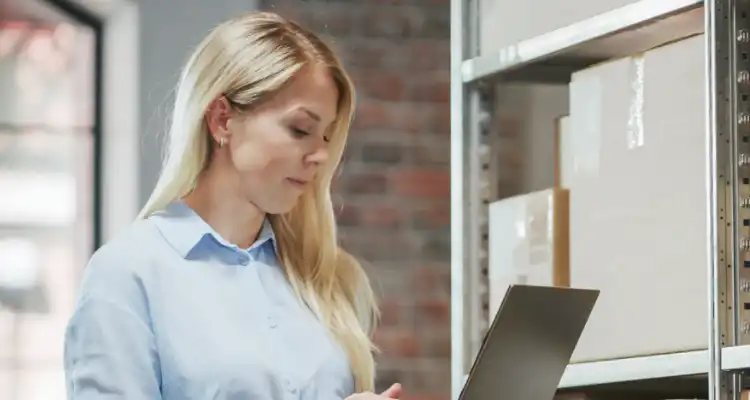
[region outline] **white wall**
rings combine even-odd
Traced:
[[[143,204],[148,197],[156,181],[161,161],[162,143],[174,87],[182,65],[195,45],[199,42],[212,27],[224,20],[239,13],[250,11],[257,7],[257,0],[139,0],[140,34],[140,88],[139,103],[141,135],[140,151],[139,204]]]

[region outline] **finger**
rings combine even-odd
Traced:
[[[402,387],[400,383],[395,383],[385,391],[381,394],[383,396],[387,398],[396,399],[400,397],[402,393]]]

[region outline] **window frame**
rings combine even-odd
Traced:
[[[91,24],[96,36],[95,67],[95,117],[94,160],[94,197],[91,201],[95,208],[92,218],[96,225],[92,232],[93,251],[114,237],[133,222],[140,208],[140,157],[141,131],[139,107],[140,91],[140,26],[138,3],[133,0],[44,0],[86,24]]]
[[[139,160],[140,128],[139,113],[140,59],[138,6],[134,0],[42,0],[47,4],[57,8],[68,16],[91,29],[94,36],[93,124],[86,133],[90,138],[92,171],[90,201],[93,208],[88,227],[91,231],[90,244],[93,252],[132,223],[139,209]],[[52,371],[42,367],[41,371],[59,373],[58,367]],[[77,269],[81,273],[86,265],[80,265]]]
[[[103,187],[104,183],[103,172],[105,166],[103,162],[104,140],[102,132],[104,99],[103,90],[104,70],[103,66],[104,50],[103,36],[104,24],[101,18],[89,10],[77,3],[66,0],[42,0],[82,24],[92,29],[94,38],[93,71],[93,118],[90,133],[92,137],[92,190],[91,194],[92,214],[91,238],[92,252],[99,248],[103,242],[102,223]]]

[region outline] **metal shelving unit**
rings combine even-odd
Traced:
[[[487,198],[483,197],[493,172],[487,159],[489,153],[485,139],[491,114],[494,109],[492,94],[496,82],[531,82],[568,84],[572,72],[600,62],[629,55],[697,34],[704,34],[706,46],[706,137],[708,149],[705,159],[709,175],[706,195],[708,199],[709,257],[706,261],[709,308],[695,311],[709,314],[709,341],[707,350],[569,365],[560,385],[561,390],[587,394],[598,399],[629,399],[700,398],[728,400],[739,399],[744,371],[750,370],[750,242],[750,0],[640,0],[623,7],[487,54],[478,55],[479,0],[451,0],[452,59],[451,93],[452,277],[452,386],[455,399],[480,344],[486,325],[486,250],[484,228]]]

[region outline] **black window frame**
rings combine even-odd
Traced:
[[[93,208],[92,213],[92,253],[102,245],[103,237],[103,175],[104,162],[103,157],[103,135],[102,131],[104,115],[103,110],[104,101],[103,90],[104,69],[103,60],[104,40],[103,36],[104,26],[104,20],[81,5],[71,0],[42,0],[56,8],[63,13],[71,17],[78,22],[92,29],[94,36],[94,46],[93,119],[93,123],[91,127],[91,132],[93,144],[92,201]]]

